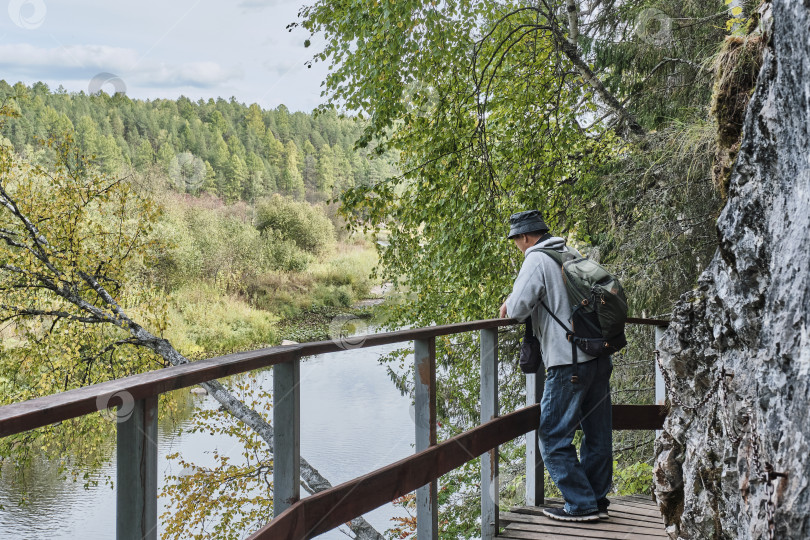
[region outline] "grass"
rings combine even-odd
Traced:
[[[279,318],[268,312],[251,307],[244,299],[233,295],[222,294],[213,286],[203,283],[192,285],[186,285],[171,293],[170,300],[169,319],[166,337],[182,354],[194,358],[251,349],[275,344],[279,341],[275,326]]]
[[[256,277],[246,288],[246,294],[254,307],[276,314],[283,319],[299,319],[302,314],[328,308],[347,308],[360,299],[367,297],[374,283],[369,276],[377,261],[376,252],[367,245],[341,244],[334,253],[325,260],[311,263],[301,272],[269,272]]]

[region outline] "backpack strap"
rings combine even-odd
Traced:
[[[576,341],[573,332],[569,330],[565,324],[551,311],[545,303],[541,300],[540,302],[543,307],[556,322],[565,330],[567,339],[572,344],[572,357],[573,373],[571,379],[571,383],[578,383],[578,359]]]
[[[572,357],[573,373],[570,381],[575,384],[578,383],[578,358],[576,341],[572,330],[569,330],[568,326],[559,319],[541,299],[540,304],[565,332],[567,340],[571,343],[572,349]],[[553,249],[541,248],[537,250],[549,256],[559,264],[562,270],[563,263],[569,254]],[[574,256],[569,258],[576,258]]]

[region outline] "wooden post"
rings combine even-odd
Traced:
[[[437,444],[436,419],[436,376],[435,353],[435,337],[424,340],[415,340],[414,360],[415,364],[415,409],[414,413],[415,429],[415,449],[417,453]],[[438,540],[438,517],[437,480],[416,489],[417,513],[417,540]]]
[[[285,510],[300,499],[300,358],[297,357],[291,361],[275,365],[273,373],[273,404],[274,444],[274,516],[278,516]]]
[[[117,427],[116,518],[116,540],[157,540],[157,442],[158,396],[153,396],[133,403],[125,401],[118,410]],[[124,409],[130,405],[134,406],[127,417]]]
[[[544,465],[539,447],[539,429],[526,433],[526,506],[540,506],[544,504]],[[526,374],[526,385],[527,407],[542,402],[545,379],[545,371],[543,367],[537,374]]]
[[[664,405],[666,400],[666,389],[664,380],[659,366],[657,360],[655,360],[655,403],[658,405]],[[655,341],[654,345],[656,350],[659,350],[660,344],[667,327],[663,326],[655,326]]]
[[[485,329],[480,331],[481,391],[481,423],[487,422],[498,417],[498,333],[496,329]],[[492,540],[499,532],[498,486],[498,448],[496,447],[481,456],[481,503],[482,507],[481,520],[482,525],[481,536],[482,540]]]

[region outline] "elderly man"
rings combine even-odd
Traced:
[[[550,518],[565,521],[591,521],[608,518],[608,495],[612,478],[612,415],[609,380],[613,368],[610,356],[595,358],[579,351],[577,355],[576,377],[572,379],[575,369],[571,345],[564,330],[554,320],[552,314],[562,321],[570,321],[572,312],[559,263],[542,250],[572,251],[579,256],[575,250],[566,246],[563,238],[552,236],[540,213],[536,209],[514,214],[510,217],[510,231],[508,236],[524,254],[524,260],[511,294],[500,308],[500,316],[525,321],[530,315],[534,332],[538,338],[547,375],[541,405],[539,440],[541,455],[552,479],[562,493],[565,503],[564,508],[546,508],[542,511]],[[583,432],[579,460],[573,442],[574,434],[579,427]]]

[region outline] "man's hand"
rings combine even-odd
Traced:
[[[500,318],[506,318],[507,316],[507,308],[505,303],[504,302],[500,308]]]

